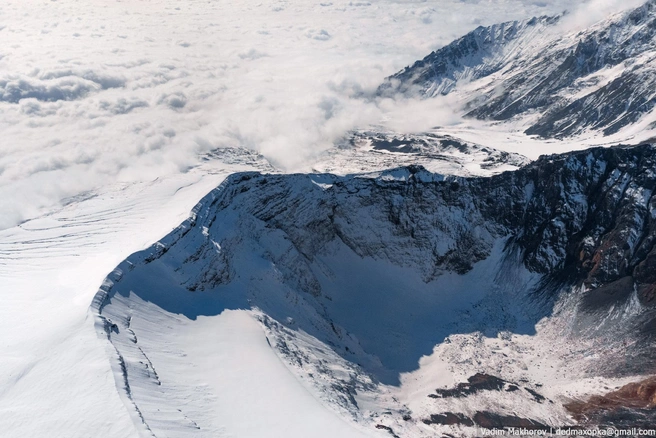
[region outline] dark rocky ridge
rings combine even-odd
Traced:
[[[642,373],[655,355],[651,343],[656,333],[656,312],[654,266],[656,258],[656,200],[652,195],[656,183],[656,148],[650,144],[634,147],[601,148],[543,157],[517,171],[507,172],[488,178],[443,177],[412,166],[385,173],[379,177],[338,177],[330,175],[264,175],[249,172],[230,176],[218,190],[196,208],[203,217],[194,220],[192,228],[211,228],[215,221],[229,213],[240,218],[229,236],[217,242],[223,250],[218,255],[209,241],[186,252],[177,270],[185,279],[183,284],[190,290],[209,290],[228,284],[237,276],[232,258],[244,238],[258,228],[257,241],[290,290],[307,293],[321,310],[326,299],[314,262],[330,243],[338,240],[360,257],[387,261],[416,271],[427,284],[447,272],[468,273],[476,263],[489,257],[496,241],[506,239],[506,255],[514,254],[527,269],[542,276],[541,286],[527,291],[525,310],[535,318],[547,315],[560,290],[577,284],[587,287],[576,323],[578,335],[605,336],[612,345],[631,340],[629,347],[636,360],[606,361],[607,374]],[[644,309],[631,319],[599,319],[617,304],[624,304],[635,295]],[[159,245],[147,260],[160,257],[163,247]],[[501,321],[498,330],[514,330]]]
[[[653,427],[656,416],[656,377],[651,377],[641,381],[628,384],[615,391],[602,395],[594,396],[585,401],[579,400],[570,402],[566,406],[576,419],[584,424],[588,424],[621,427],[637,427],[648,428]]]
[[[249,173],[234,174],[198,204],[191,219],[149,250],[134,255],[119,266],[120,273],[95,304],[100,315],[114,294],[134,294],[168,311],[194,319],[200,315],[216,315],[224,309],[256,307],[287,331],[302,330],[323,342],[358,369],[343,384],[344,404],[358,407],[351,394],[365,386],[358,373],[395,385],[400,372],[415,370],[418,359],[451,334],[479,332],[495,337],[500,330],[529,335],[538,320],[551,314],[553,303],[564,293],[575,293],[574,285],[586,287],[570,325],[572,332],[562,335],[595,340],[619,353],[598,358],[590,372],[611,376],[622,376],[653,373],[656,320],[653,266],[656,255],[656,146],[644,145],[634,147],[599,148],[543,157],[517,170],[486,178],[444,177],[414,165],[370,175],[340,177],[326,174],[272,175]],[[369,332],[340,313],[336,301],[349,298],[337,293],[345,286],[334,278],[339,271],[330,255],[338,247],[337,257],[355,265],[358,271],[374,266],[404,267],[404,275],[414,272],[430,296],[419,303],[429,308],[426,321],[435,322],[435,311],[441,311],[443,292],[436,288],[443,277],[466,275],[493,256],[501,259],[499,270],[482,279],[489,301],[477,301],[470,312],[485,314],[485,306],[500,303],[499,312],[509,312],[503,293],[512,292],[512,305],[524,312],[505,319],[454,319],[459,325],[401,326],[404,321],[397,314],[404,304],[415,299],[398,284],[356,287],[348,294],[369,293],[374,289],[356,321],[365,320],[385,342],[363,342]],[[478,417],[468,417],[474,424],[525,424],[542,427],[543,420],[482,411]],[[371,310],[379,296],[379,287],[389,287],[384,292],[396,319],[391,327],[387,315]],[[517,269],[528,270],[538,283],[513,283],[510,278]],[[286,354],[303,364],[309,360],[290,343]],[[414,303],[408,325],[420,320],[420,310]],[[540,406],[550,403],[526,392],[525,397]],[[624,312],[624,304],[635,301],[638,312]],[[456,421],[450,418],[435,417],[435,421]],[[484,387],[497,381],[483,379]],[[118,334],[105,330],[109,339]]]
[[[645,361],[655,353],[649,345],[654,338],[656,323],[654,264],[656,259],[656,199],[652,196],[656,183],[656,150],[651,144],[635,147],[603,148],[544,157],[514,172],[508,172],[489,178],[436,177],[420,168],[407,167],[407,180],[323,177],[332,185],[328,190],[320,190],[307,175],[277,176],[246,174],[233,177],[213,210],[232,208],[238,202],[241,213],[263,222],[268,228],[282,231],[295,250],[274,261],[293,287],[321,297],[321,287],[311,268],[312,259],[332,240],[339,239],[359,256],[382,259],[418,270],[427,283],[446,272],[468,273],[475,263],[488,258],[495,238],[509,237],[507,252],[517,251],[528,270],[544,275],[543,286],[532,292],[546,307],[554,300],[561,285],[584,285],[589,289],[584,296],[579,331],[588,335],[613,334],[615,342],[641,334],[640,341],[632,347],[642,358],[631,364],[609,362],[609,373],[644,372]],[[641,304],[648,309],[630,322],[598,324],[599,315],[630,298],[634,289]],[[373,234],[360,216],[362,211],[368,211],[386,231]],[[452,242],[446,251],[437,249],[446,238]],[[411,248],[417,254],[412,258],[398,248]],[[620,293],[611,293],[613,288],[619,288]]]
[[[635,289],[641,305],[656,310],[654,265],[656,261],[656,199],[652,195],[656,182],[656,147],[649,145],[633,147],[600,148],[558,155],[544,156],[521,169],[487,178],[444,177],[427,172],[421,167],[410,167],[393,171],[402,175],[391,178],[338,177],[330,175],[263,175],[256,173],[235,174],[226,180],[211,203],[205,201],[197,207],[205,217],[202,225],[209,228],[223,210],[237,212],[241,227],[263,224],[267,232],[283,233],[287,248],[284,252],[271,249],[268,253],[290,287],[321,298],[322,288],[311,266],[315,257],[332,241],[338,239],[360,257],[386,260],[416,270],[427,283],[447,272],[468,273],[474,264],[487,258],[496,239],[507,238],[506,253],[517,253],[527,270],[543,275],[543,287],[531,293],[541,295],[543,303],[551,302],[562,285],[584,285],[588,288],[582,305],[583,315],[604,312],[615,303],[627,300]],[[190,278],[185,284],[189,290],[211,289],[230,282],[235,275],[229,254],[240,238],[220,242],[223,252],[215,254],[210,243],[197,247],[182,260],[181,273],[188,266],[203,263],[200,278]],[[641,315],[640,331],[650,339],[656,331],[651,311]],[[160,257],[164,249],[158,247],[146,260]]]
[[[431,415],[421,421],[425,424],[476,426],[490,429],[495,428],[516,427],[520,428],[550,430],[549,426],[529,418],[523,418],[516,415],[501,414],[488,411],[477,411],[469,415],[452,412],[443,412]],[[534,390],[515,382],[510,382],[495,376],[482,373],[477,373],[467,379],[467,382],[459,383],[453,388],[443,389],[436,389],[434,394],[428,394],[429,398],[437,399],[450,398],[466,398],[483,391],[498,392],[504,392],[526,391],[533,397],[533,402],[542,403],[547,399]]]
[[[509,382],[498,377],[482,373],[478,373],[468,378],[467,382],[457,384],[455,388],[447,389],[436,389],[434,394],[429,394],[428,398],[464,398],[482,391],[500,391],[513,392],[521,389],[531,394],[536,402],[541,403],[545,400],[545,397],[530,388],[522,387],[519,383]]]
[[[638,290],[643,304],[654,305],[653,292],[656,276],[652,268],[656,262],[656,220],[652,217],[656,207],[652,193],[656,186],[656,154],[653,145],[634,147],[601,148],[559,155],[545,156],[515,172],[508,172],[488,178],[436,177],[419,167],[409,167],[407,181],[361,178],[345,179],[327,176],[332,187],[318,196],[302,197],[293,186],[301,179],[311,184],[312,175],[275,175],[241,174],[234,176],[224,188],[226,192],[213,208],[219,210],[229,207],[238,197],[247,196],[253,200],[239,209],[272,227],[282,230],[302,256],[310,260],[331,239],[340,238],[359,256],[385,257],[398,263],[404,263],[387,251],[383,241],[361,241],[350,219],[357,210],[355,204],[374,206],[387,214],[392,234],[433,254],[421,267],[427,282],[444,269],[464,273],[490,253],[484,239],[476,238],[473,228],[482,225],[491,236],[512,235],[510,243],[520,249],[524,263],[532,271],[597,288],[630,277]],[[457,247],[444,253],[432,252],[435,244],[430,230],[446,228],[456,239]],[[443,205],[465,212],[466,221],[450,225],[440,217],[431,215]]]
[[[469,378],[467,383],[459,383],[454,389],[436,389],[436,394],[429,394],[429,397],[442,398],[454,397],[459,398],[474,394],[480,391],[501,391],[508,382],[495,376],[487,375],[480,372]],[[509,390],[511,390],[509,385]]]
[[[478,426],[487,429],[520,428],[531,430],[541,430],[548,431],[551,429],[549,425],[542,424],[533,420],[519,417],[515,415],[502,415],[488,411],[477,411],[471,418],[463,414],[448,412],[441,414],[432,414],[429,419],[424,419],[423,423],[429,425],[433,424],[442,425]]]

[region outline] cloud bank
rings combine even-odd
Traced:
[[[216,147],[246,147],[260,152],[281,170],[304,170],[311,161],[351,129],[384,122],[394,129],[419,130],[428,125],[455,123],[454,114],[447,101],[416,103],[364,99],[389,75],[479,25],[558,12],[568,7],[569,1],[471,0],[415,1],[393,0],[365,1],[247,0],[240,2],[176,0],[105,2],[14,0],[0,5],[0,126],[0,229],[10,227],[55,207],[64,199],[115,182],[143,181],[185,171],[197,163],[200,155]],[[588,17],[594,10],[603,15],[620,7],[619,2],[591,0],[571,17]]]

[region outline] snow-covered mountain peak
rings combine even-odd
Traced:
[[[386,95],[398,92],[403,93],[417,93],[427,97],[448,94],[456,88],[458,82],[468,82],[491,74],[499,70],[515,58],[532,53],[536,44],[529,44],[529,41],[538,39],[548,27],[553,26],[560,20],[559,16],[544,16],[518,21],[513,21],[487,26],[480,26],[471,32],[438,50],[433,52],[422,60],[389,77],[379,89],[379,93]]]
[[[20,0],[0,4],[0,131],[0,282],[4,305],[0,309],[0,434],[4,438],[44,437],[169,438],[273,437],[302,438],[481,436],[483,427],[654,426],[656,293],[654,141],[635,147],[597,148],[642,143],[656,135],[654,1],[614,16],[609,13],[642,0],[582,1],[571,14],[556,15],[572,2],[565,0],[414,1],[390,0],[342,2],[162,0],[111,2]],[[384,77],[447,44],[396,75],[375,92]]]
[[[417,95],[427,98],[455,92],[466,116],[484,120],[514,122],[529,135],[545,138],[563,138],[598,132],[604,135],[614,134],[636,122],[653,110],[656,98],[652,90],[656,81],[656,4],[651,0],[638,8],[614,15],[584,30],[563,35],[562,31],[567,29],[567,17],[548,17],[479,28],[389,78],[378,90],[383,96],[398,93]]]
[[[178,403],[187,396],[161,344],[170,337],[160,334],[232,310],[249,311],[263,327],[272,347],[306,386],[336,412],[347,415],[364,427],[390,428],[401,436],[429,436],[449,424],[467,436],[492,418],[503,426],[526,422],[547,427],[569,424],[566,388],[594,377],[621,379],[641,374],[653,358],[651,333],[641,330],[656,318],[653,298],[656,227],[655,216],[656,146],[600,148],[568,154],[546,156],[515,171],[484,178],[433,175],[417,165],[368,175],[293,174],[275,175],[253,172],[234,174],[198,204],[189,220],[151,248],[127,258],[106,281],[93,303],[99,335],[111,342],[118,390],[126,392],[127,408],[139,413],[139,421],[156,433],[172,426],[159,411],[181,411],[175,427],[187,427],[185,417],[203,429],[215,427],[212,419],[201,413],[204,397],[185,407]],[[547,345],[553,360],[578,363],[558,377],[542,371],[538,362],[527,366]],[[413,386],[408,376],[424,381],[432,378],[446,387],[468,378],[481,388],[454,397],[455,391]],[[426,363],[427,357],[442,367],[442,381]],[[615,360],[629,349],[636,356],[628,363]],[[604,345],[604,354],[593,360],[583,359]],[[496,390],[494,409],[489,406],[490,387]],[[600,414],[601,421],[615,421]],[[506,356],[494,356],[500,348]]]

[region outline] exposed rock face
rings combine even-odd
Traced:
[[[507,382],[497,377],[480,373],[478,373],[468,379],[468,383],[460,383],[453,389],[437,389],[436,394],[430,394],[429,396],[445,398],[452,397],[465,397],[483,390],[494,391],[498,391],[502,390]]]
[[[428,397],[433,398],[464,398],[475,394],[482,391],[501,391],[512,392],[521,390],[518,383],[509,382],[498,377],[482,373],[478,373],[468,378],[468,383],[458,383],[455,388],[449,389],[436,389],[434,394],[429,394]],[[530,393],[537,402],[541,403],[545,398],[534,390],[524,387],[522,389]]]
[[[245,236],[251,236],[290,288],[317,298],[323,295],[314,260],[334,242],[339,241],[360,257],[381,260],[413,270],[427,283],[449,272],[465,274],[478,262],[489,257],[497,240],[506,239],[505,254],[517,254],[526,270],[542,276],[542,285],[532,291],[547,304],[556,297],[550,296],[563,284],[583,284],[587,289],[581,309],[592,316],[634,296],[645,309],[655,309],[656,201],[652,194],[656,185],[656,147],[645,145],[637,147],[600,148],[561,155],[546,156],[514,172],[508,172],[488,178],[443,177],[412,166],[367,177],[337,177],[330,175],[265,175],[250,173],[234,175],[197,207],[198,216],[183,233],[198,230],[201,234],[194,243],[188,244],[176,270],[188,290],[208,290],[230,283],[236,276],[234,254],[244,246]],[[176,240],[169,244],[158,244],[145,261],[158,259],[173,245],[180,245],[187,240]],[[646,336],[652,337],[652,326],[643,321],[640,328]],[[210,232],[216,221],[220,221],[220,234]],[[651,311],[641,313],[641,318],[651,318]]]
[[[287,359],[326,377],[332,400],[354,413],[359,409],[354,393],[369,390],[380,382],[397,385],[399,373],[414,371],[421,356],[428,355],[451,334],[488,333],[495,338],[503,331],[533,336],[537,321],[550,315],[558,296],[571,293],[573,311],[565,337],[614,347],[622,356],[604,355],[595,361],[595,373],[614,376],[650,373],[653,369],[656,320],[654,265],[656,258],[656,146],[602,148],[543,157],[517,170],[486,178],[444,177],[414,165],[374,174],[340,177],[327,174],[293,175],[234,174],[198,204],[191,218],[159,243],[123,262],[94,302],[102,331],[121,354],[133,347],[124,326],[113,331],[106,322],[128,320],[124,304],[135,297],[192,320],[201,315],[215,315],[227,308],[258,308],[272,345]],[[548,417],[528,417],[511,410],[492,412],[486,407],[464,414],[446,408],[417,417],[421,423],[490,426],[544,427]],[[455,390],[477,398],[493,390],[532,403],[534,413],[552,404],[536,390],[482,373]],[[333,350],[340,369],[331,370],[328,358],[313,362],[310,354],[331,357],[302,336],[312,337]],[[415,420],[389,424],[395,434]],[[439,403],[443,398],[423,398],[429,403]]]
[[[489,429],[500,429],[509,427],[524,428],[531,430],[550,430],[549,426],[540,423],[530,419],[522,418],[512,415],[501,415],[493,412],[484,411],[482,412],[478,412],[474,415],[473,420],[478,426]]]
[[[472,418],[462,414],[449,412],[442,414],[432,414],[429,419],[423,420],[424,424],[431,425],[431,424],[457,426],[477,426],[488,429],[500,429],[513,427],[518,428],[524,428],[530,430],[550,430],[550,426],[542,424],[533,420],[512,415],[502,415],[487,411],[479,411],[474,414]]]
[[[481,27],[389,78],[379,89],[380,94],[400,93],[418,93],[426,97],[449,93],[459,89],[459,84],[486,77],[490,80],[477,87],[473,84],[473,94],[464,94],[468,115],[479,119],[506,120],[539,112],[541,116],[528,122],[526,134],[549,138],[561,138],[581,133],[587,129],[597,130],[606,135],[614,134],[622,128],[635,122],[654,108],[656,98],[652,92],[656,79],[656,65],[654,61],[656,34],[656,2],[650,0],[642,6],[599,23],[582,32],[563,36],[560,31],[548,32],[558,26],[559,18],[542,17],[520,22],[510,22],[488,27]]]
[[[575,401],[565,405],[575,418],[585,424],[622,425],[638,427],[653,426],[653,422],[656,417],[656,376],[644,380],[628,384],[615,391],[599,396],[594,396],[585,401]]]
[[[453,412],[444,412],[433,414],[422,420],[424,424],[476,426],[492,429],[493,428],[515,427],[531,429],[549,429],[549,426],[529,418],[489,411],[476,411],[468,414]],[[458,383],[454,388],[446,389],[437,389],[434,394],[429,394],[428,398],[439,399],[446,399],[450,398],[465,399],[482,392],[526,392],[532,396],[532,402],[542,403],[547,399],[534,390],[519,383],[507,381],[498,377],[482,373],[478,373],[468,378],[466,383]]]
[[[379,178],[339,178],[326,175],[278,175],[240,174],[230,178],[217,201],[212,206],[213,210],[234,209],[284,233],[295,250],[283,257],[296,257],[298,270],[330,241],[338,237],[361,257],[384,258],[398,265],[413,265],[428,282],[442,271],[468,272],[473,264],[489,256],[493,238],[512,235],[512,244],[520,248],[525,265],[532,271],[557,276],[566,274],[571,281],[583,281],[591,287],[600,287],[631,275],[637,287],[647,295],[654,281],[656,226],[652,193],[656,184],[656,155],[651,145],[632,148],[601,149],[544,157],[520,170],[488,178],[443,177],[429,173],[418,167],[409,167]],[[369,234],[370,218],[389,232],[378,236]],[[398,251],[400,245],[419,252],[421,257],[410,259]],[[306,290],[316,294],[320,292],[308,283]],[[360,214],[363,210],[369,213],[365,218]]]

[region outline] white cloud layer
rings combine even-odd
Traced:
[[[556,13],[568,7],[570,1],[474,0],[413,1],[401,0],[314,1],[302,0],[245,0],[240,2],[197,0],[110,1],[102,0],[11,0],[0,3],[0,196],[0,228],[5,228],[40,214],[65,199],[106,184],[125,181],[147,180],[188,169],[197,163],[199,154],[217,147],[246,147],[259,151],[281,169],[298,170],[351,129],[387,120],[391,128],[414,130],[429,124],[452,124],[453,112],[441,101],[421,104],[420,108],[407,102],[375,102],[362,97],[375,89],[382,79],[480,24]],[[627,3],[592,0],[571,15],[576,18],[607,14]]]
[[[574,8],[570,8],[570,12],[563,21],[562,27],[563,31],[575,31],[583,29],[611,15],[627,9],[634,8],[646,3],[646,0],[590,0]]]

